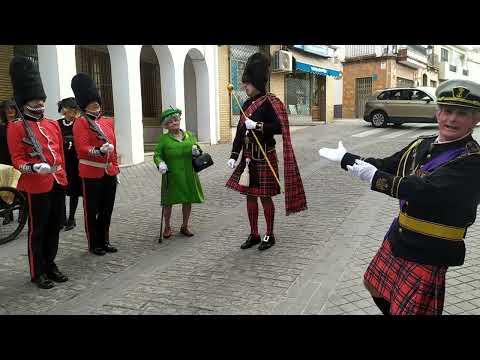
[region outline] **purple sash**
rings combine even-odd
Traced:
[[[446,151],[437,156],[426,163],[419,168],[425,172],[431,172],[439,167],[456,158],[466,152],[465,146],[463,146],[459,148],[454,148]],[[395,217],[385,237],[386,239],[390,233],[398,222],[398,217]],[[406,200],[399,200],[400,209],[401,211],[406,202]]]
[[[425,172],[431,172],[441,166],[463,154],[466,151],[465,146],[458,148],[453,148],[446,151],[437,156],[426,163],[420,166],[420,169]],[[406,201],[404,200],[400,200],[400,209],[402,209]]]

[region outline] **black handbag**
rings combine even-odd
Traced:
[[[198,173],[199,172],[209,167],[214,164],[214,163],[211,157],[208,153],[202,152],[201,152],[199,156],[193,157],[192,163],[194,171]]]

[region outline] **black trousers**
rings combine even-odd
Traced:
[[[28,225],[28,255],[31,278],[34,279],[41,275],[52,271],[56,266],[54,261],[56,257],[58,249],[60,228],[63,223],[63,211],[65,204],[65,189],[55,182],[52,190],[47,193],[36,194],[24,193],[27,200],[29,216]]]
[[[88,242],[88,247],[90,251],[96,248],[103,248],[109,244],[109,230],[115,199],[117,183],[117,176],[110,176],[105,174],[102,178],[96,179],[82,178],[83,198],[85,226],[85,230]]]

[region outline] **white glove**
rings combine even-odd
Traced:
[[[107,142],[100,147],[100,151],[105,154],[113,152],[114,148],[115,147],[111,144]]]
[[[45,163],[38,163],[33,165],[33,170],[38,173],[41,174],[46,174],[51,172],[51,167],[49,164]]]
[[[359,159],[355,160],[355,164],[352,166],[347,164],[347,170],[349,174],[355,177],[359,177],[362,180],[367,182],[371,184],[373,178],[377,170],[378,169],[374,166],[366,162]]]
[[[232,169],[234,169],[236,167],[235,162],[236,164],[236,160],[232,159],[229,159],[227,163],[227,166]]]
[[[168,168],[166,164],[164,163],[166,162],[161,162],[158,167],[158,169],[161,174],[165,174],[168,170]]]
[[[247,118],[245,122],[246,128],[248,130],[255,129],[256,127],[257,122],[254,121],[248,118]]]
[[[331,161],[340,162],[347,151],[346,150],[343,145],[342,141],[339,141],[338,146],[339,147],[335,149],[329,148],[321,148],[319,151],[319,155]]]
[[[200,155],[200,151],[197,146],[198,145],[193,145],[192,148],[192,155],[196,157]]]

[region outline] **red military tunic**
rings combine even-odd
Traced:
[[[22,173],[17,186],[18,190],[33,194],[37,194],[50,192],[53,187],[54,181],[63,186],[67,185],[62,134],[59,126],[56,120],[44,118],[41,121],[35,121],[27,120],[31,127],[35,137],[42,148],[42,151],[47,161],[50,166],[58,166],[59,168],[55,173],[39,174],[33,171],[31,165],[43,162],[37,157],[30,157],[29,153],[33,151],[33,147],[24,143],[22,140],[27,136],[22,120],[11,122],[7,128],[7,137],[8,145],[12,160],[13,166]]]
[[[113,145],[114,149],[112,153],[103,155],[98,150],[104,143],[90,127],[88,121],[82,117],[76,119],[73,126],[74,143],[79,159],[79,176],[83,178],[102,178],[105,173],[110,176],[116,176],[119,172],[116,147],[116,142],[113,118],[101,116],[96,123],[107,139],[109,143]]]

